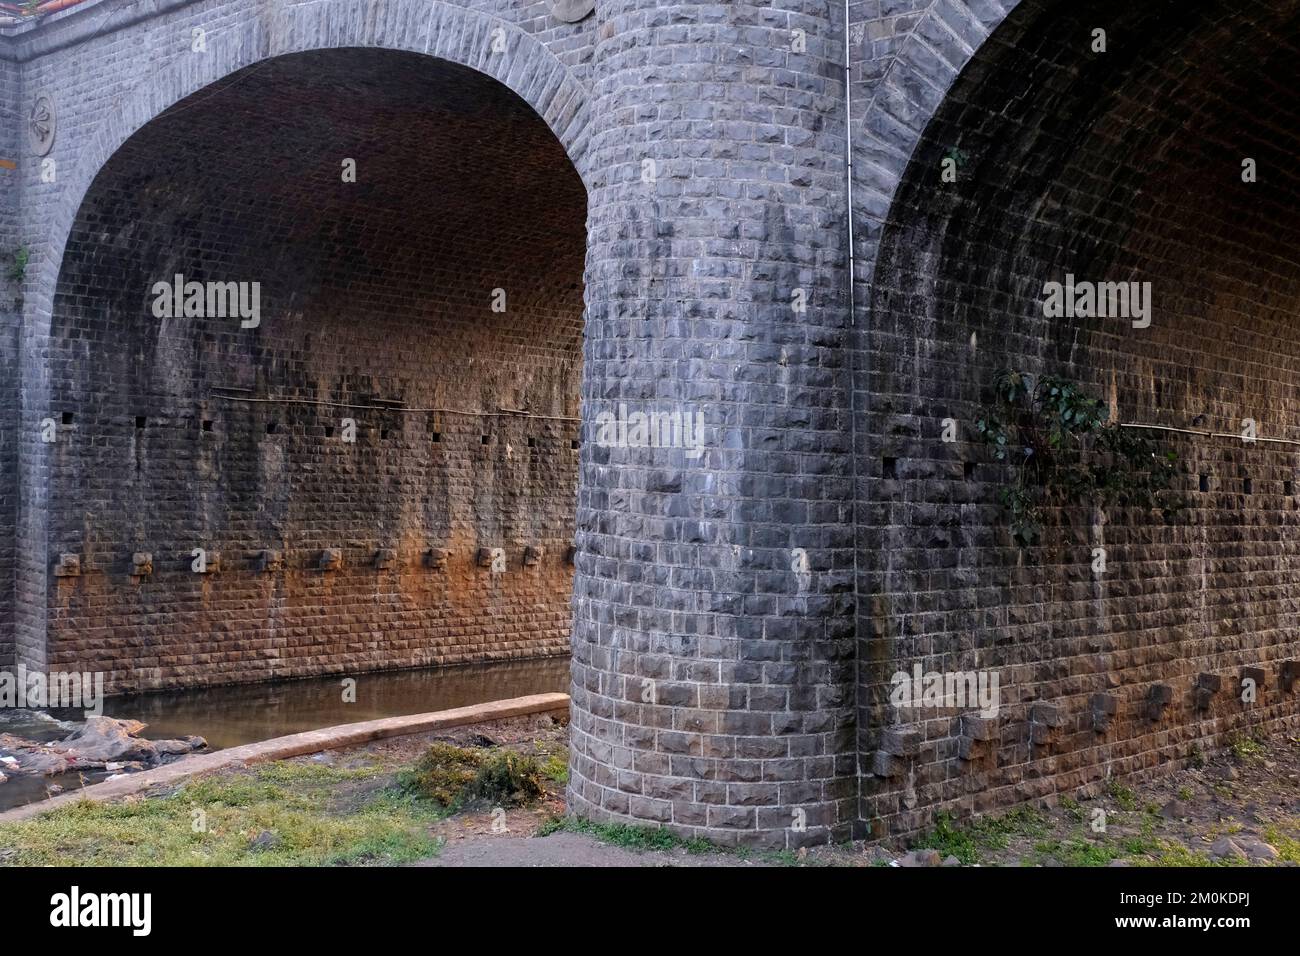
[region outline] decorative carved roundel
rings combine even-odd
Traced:
[[[35,156],[45,156],[53,146],[57,126],[54,100],[50,93],[43,91],[35,95],[28,120],[28,134],[30,146]]]
[[[594,11],[596,0],[552,0],[552,13],[557,19],[567,23],[577,23],[589,15]]]

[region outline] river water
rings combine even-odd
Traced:
[[[355,702],[345,703],[342,678],[328,677],[113,697],[104,701],[105,715],[139,720],[149,725],[142,735],[156,740],[196,734],[205,738],[213,750],[334,725],[435,711],[537,693],[568,692],[569,658],[549,658],[356,675]],[[81,713],[0,709],[0,731],[43,742],[66,737],[81,725]],[[10,774],[8,782],[0,785],[0,810],[46,798],[46,786],[55,783],[69,790],[104,780],[107,773],[36,777]]]

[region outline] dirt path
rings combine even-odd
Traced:
[[[639,851],[612,845],[587,834],[561,831],[542,836],[480,835],[476,838],[445,843],[437,857],[414,864],[419,866],[536,867],[647,867],[665,866],[680,867],[759,866],[768,865],[765,860],[743,859],[724,853],[692,853],[683,848],[666,851],[657,850]]]

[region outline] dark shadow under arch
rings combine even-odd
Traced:
[[[51,321],[51,403],[66,423],[51,462],[49,552],[81,554],[83,574],[49,581],[49,661],[108,671],[117,690],[557,653],[567,650],[578,409],[586,191],[563,146],[532,108],[503,85],[469,68],[415,53],[347,47],[292,54],[261,62],[183,100],[140,129],[106,163],[87,192],[67,242]],[[178,276],[199,283],[257,283],[261,314],[256,328],[228,316],[156,316],[155,285]],[[189,554],[196,547],[221,554],[218,574],[195,574]],[[505,551],[506,573],[479,566],[482,548]],[[153,574],[132,575],[135,553],[153,555]],[[322,556],[334,551],[342,567],[322,570]]]
[[[1157,513],[1115,510],[1101,523],[1085,508],[1057,512],[1049,544],[1023,552],[1010,545],[996,494],[1004,478],[978,443],[973,427],[1000,369],[1064,375],[1095,391],[1122,421],[1236,434],[1247,417],[1269,436],[1300,441],[1300,336],[1293,319],[1300,307],[1300,174],[1293,161],[1299,136],[1300,3],[1205,0],[1187,3],[1022,3],[966,66],[918,143],[884,230],[858,349],[860,461],[859,550],[863,595],[861,697],[864,750],[874,748],[884,725],[917,725],[927,742],[912,778],[864,777],[864,816],[917,822],[938,807],[982,809],[1157,766],[1187,753],[1187,742],[1243,723],[1294,714],[1294,699],[1273,697],[1264,711],[1247,719],[1225,694],[1210,716],[1187,707],[1184,692],[1199,672],[1222,673],[1295,656],[1300,564],[1293,480],[1299,447],[1157,433],[1179,454],[1191,507],[1171,523]],[[992,747],[971,747],[957,714],[903,714],[888,705],[889,677],[920,662],[927,671],[998,669],[1007,701]],[[1071,274],[1081,280],[1151,282],[1154,306],[1150,329],[1117,319],[1046,319],[1042,308],[1044,284]],[[1158,738],[1141,702],[1155,683],[1176,687],[1175,732]],[[1064,716],[1049,748],[1035,742],[1034,701]],[[1117,699],[1120,716],[1101,734],[1091,717],[1096,695]],[[960,442],[940,440],[945,418],[959,422]],[[1109,553],[1108,572],[1092,574],[1093,548]],[[1244,158],[1256,160],[1258,181],[1242,182]],[[956,183],[941,180],[944,158],[957,161]],[[1092,51],[1097,28],[1106,30],[1106,53]]]

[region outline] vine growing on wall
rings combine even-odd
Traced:
[[[19,246],[12,255],[12,262],[7,274],[11,282],[20,283],[24,280],[30,257],[30,253],[26,246]]]
[[[1004,371],[994,381],[994,401],[983,408],[975,429],[998,461],[1008,465],[1010,481],[1000,492],[1014,538],[1021,547],[1038,543],[1042,536],[1044,511],[1051,507],[1092,506],[1120,506],[1162,510],[1167,518],[1184,506],[1173,493],[1177,455],[1142,432],[1108,421],[1106,404],[1075,383],[1059,377]]]

